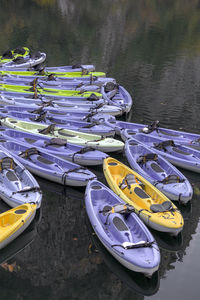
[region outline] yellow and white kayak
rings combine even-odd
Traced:
[[[163,194],[155,187],[145,179],[137,173],[125,165],[114,158],[109,157],[104,159],[103,168],[105,177],[111,189],[127,203],[131,205],[135,208],[135,213],[138,214],[145,224],[154,229],[162,232],[166,232],[172,235],[176,236],[183,229],[184,221],[182,216],[180,212],[174,204]]]
[[[27,228],[34,218],[35,217],[37,205],[33,204],[23,204],[7,211],[1,214],[0,215],[0,249],[4,248],[7,245],[11,242],[17,237]]]

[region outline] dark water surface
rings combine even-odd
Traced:
[[[46,52],[48,65],[63,65],[79,63],[95,64],[98,71],[105,71],[109,77],[113,77],[131,93],[135,102],[127,119],[130,121],[148,123],[158,118],[162,126],[199,133],[200,121],[199,115],[200,101],[200,1],[196,0],[153,1],[143,0],[34,0],[0,0],[0,53],[10,48],[26,46],[35,51],[40,50]],[[122,268],[105,250],[92,233],[83,206],[84,189],[65,188],[38,178],[44,195],[41,209],[34,223],[18,240],[0,252],[0,299],[51,299],[63,300],[68,299],[147,299],[163,300],[171,298],[176,300],[199,299],[200,287],[199,281],[200,263],[199,259],[200,247],[200,175],[183,171],[194,186],[194,196],[190,205],[180,208],[186,221],[181,237],[175,239],[153,232],[161,250],[162,259],[158,276],[154,276],[151,280]],[[99,179],[104,182],[102,168],[90,168],[97,174]],[[8,208],[1,202],[2,211]],[[126,163],[125,157],[119,157]]]

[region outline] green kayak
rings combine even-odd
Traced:
[[[0,57],[0,66],[4,64],[12,61],[18,58],[19,57],[24,57],[30,54],[28,53],[30,52],[28,48],[27,47],[23,47],[21,48],[17,48],[13,50],[9,50],[3,53]]]
[[[27,122],[7,117],[7,118],[1,120],[1,125],[18,130],[36,134],[41,135],[45,135],[49,136],[53,138],[66,139],[70,143],[83,146],[88,146],[101,151],[106,152],[123,151],[124,143],[118,140],[111,138],[104,138],[99,135],[88,134],[70,130],[60,128],[54,124],[49,125],[49,126],[41,124],[37,124],[33,122]]]
[[[104,77],[107,75],[103,72],[90,72],[86,71],[78,72],[51,72],[53,73],[43,71],[37,72],[39,71],[0,71],[0,75],[2,76],[11,75],[16,76],[27,77],[28,76],[32,78],[46,76],[51,76],[49,75],[56,77],[68,78],[70,79],[77,78],[82,79],[86,78],[90,79],[92,77]]]
[[[50,88],[42,88],[35,86],[29,87],[27,86],[3,84],[0,84],[0,92],[3,91],[15,93],[26,94],[31,94],[36,97],[38,95],[66,97],[81,97],[87,98],[91,96],[92,94],[96,96],[98,99],[102,98],[102,94],[97,92],[89,91],[83,92],[75,90],[66,90]]]

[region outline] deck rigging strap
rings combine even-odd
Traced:
[[[84,147],[78,151],[73,154],[72,158],[72,162],[76,161],[75,160],[75,156],[78,154],[83,154],[87,152],[94,151],[95,151],[95,149],[89,146],[85,146],[87,147]]]
[[[20,193],[33,192],[31,191],[36,192],[42,193],[41,189],[39,188],[41,187],[31,187],[29,188],[16,191],[15,190],[12,194]]]
[[[42,112],[37,116],[34,118],[30,118],[30,120],[37,122],[45,122],[46,124],[46,120],[47,110],[46,112]]]
[[[64,172],[62,176],[62,180],[63,184],[66,184],[66,180],[68,176],[68,174],[73,172],[81,174],[89,175],[88,172],[84,172],[84,171],[88,171],[85,167],[77,167],[73,169],[71,169],[69,170]],[[93,178],[91,179],[93,179],[97,178],[95,177]],[[85,170],[83,171],[81,170]]]

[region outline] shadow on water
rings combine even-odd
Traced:
[[[119,263],[107,250],[100,241],[94,231],[86,214],[85,216],[85,220],[88,231],[91,241],[90,250],[91,248],[91,254],[93,253],[97,253],[99,252],[103,259],[103,260],[108,268],[130,289],[138,294],[145,296],[149,296],[154,294],[158,291],[159,287],[160,280],[159,279],[159,273],[158,271],[154,273],[151,279],[147,278],[143,274],[131,271],[126,268]]]

